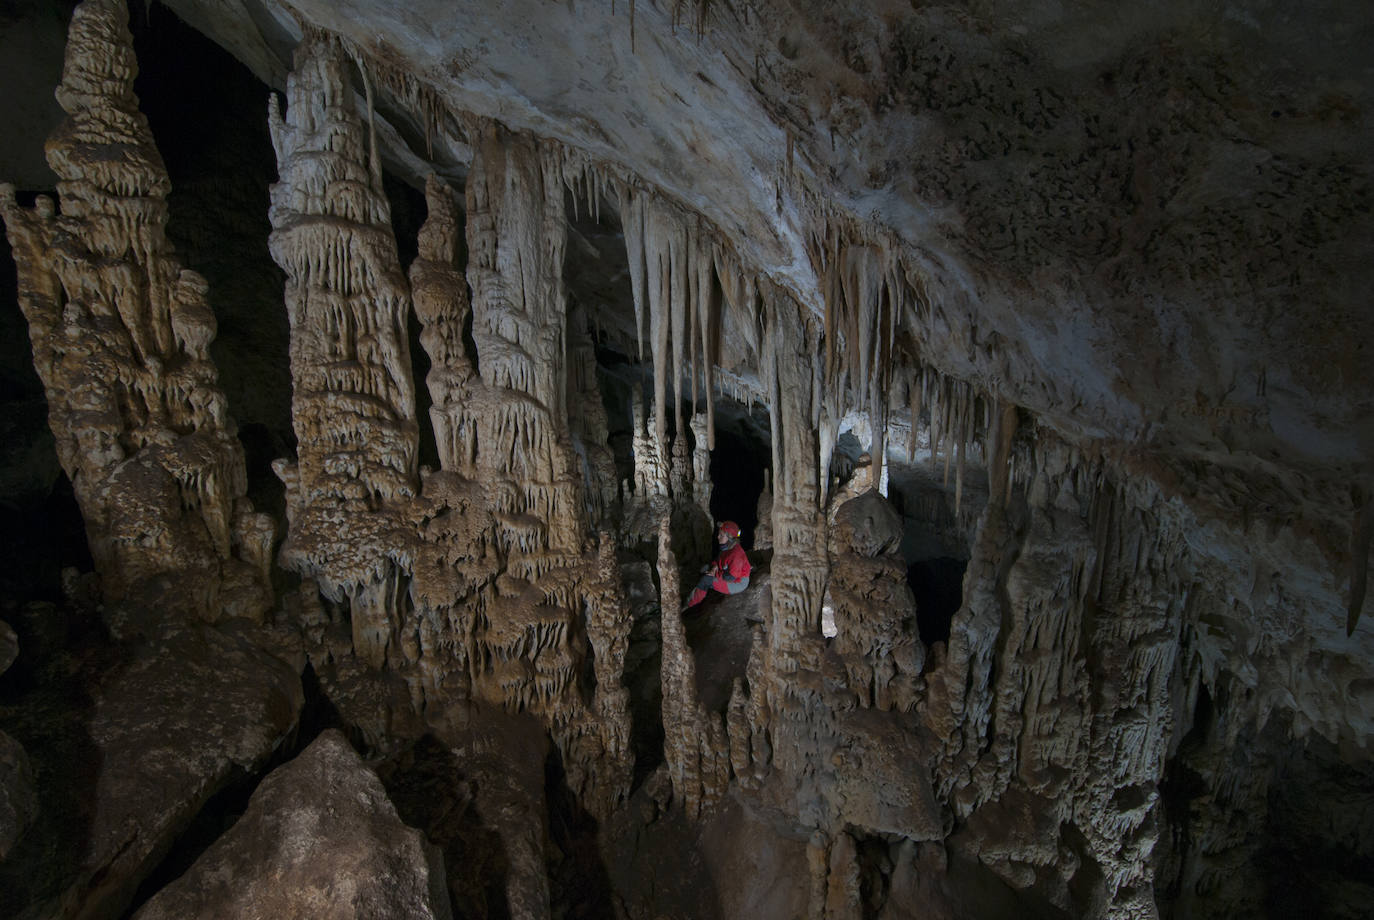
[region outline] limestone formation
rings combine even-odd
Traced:
[[[411,557],[411,532],[401,508],[417,491],[415,406],[406,328],[411,296],[397,258],[375,141],[358,113],[345,59],[327,40],[316,37],[298,47],[283,118],[277,96],[272,97],[269,119],[280,179],[271,192],[271,254],[287,275],[286,303],[291,332],[292,414],[297,442],[296,462],[278,461],[275,467],[287,486],[288,535],[281,551],[283,564],[313,579],[332,602],[346,602],[356,655],[373,666],[403,661],[404,581]]]
[[[902,535],[901,519],[874,489],[843,504],[836,514],[829,587],[837,624],[836,649],[845,662],[850,687],[861,706],[907,712],[914,708],[918,697],[918,683],[926,654],[915,629],[916,605],[906,581],[905,565],[896,550]]]
[[[206,282],[174,261],[164,233],[169,182],[132,93],[133,60],[121,5],[89,0],[77,8],[60,99],[69,118],[48,147],[61,201],[2,204],[58,454],[77,492],[114,632],[151,637],[151,651],[91,643],[80,655],[133,658],[93,691],[92,738],[106,763],[80,782],[92,846],[29,879],[53,840],[44,775],[74,750],[79,701],[51,721],[36,703],[1,709],[31,758],[44,820],[0,809],[0,879],[25,916],[119,911],[156,852],[236,762],[251,768],[286,731],[301,695],[271,649],[313,669],[328,709],[371,754],[396,755],[426,734],[467,787],[457,815],[418,813],[433,842],[490,841],[482,891],[452,891],[458,909],[523,916],[788,915],[826,920],[928,916],[1286,916],[1362,903],[1374,704],[1367,594],[1374,403],[1368,373],[1371,206],[1363,7],[1341,1],[1290,15],[1253,2],[1106,11],[1046,2],[1014,8],[762,0],[748,4],[457,2],[415,10],[377,1],[173,2],[287,94],[272,103],[271,253],[285,272],[296,456],[275,466],[286,488],[287,542],[273,559],[274,523],[246,505],[242,455],[208,356],[215,325]],[[701,633],[678,613],[702,518],[734,495],[712,479],[719,401],[766,408],[770,455],[754,548],[773,550],[766,572],[730,610],[758,612],[722,712],[701,702]],[[935,555],[968,561],[945,623],[915,600],[906,567]],[[425,354],[437,469],[422,469],[408,330],[413,306]],[[425,214],[408,280],[401,270],[409,192],[392,215],[382,171],[425,188]],[[281,577],[297,578],[268,631],[194,631],[169,614],[263,617]],[[714,857],[756,844],[762,882],[723,881]],[[612,253],[569,243],[583,203]],[[20,788],[18,758],[0,752],[0,792]],[[34,679],[86,673],[76,650]],[[585,257],[607,270],[594,286],[568,267]],[[672,884],[646,861],[681,855]],[[277,821],[291,806],[266,803],[251,817]],[[1343,860],[1311,845],[1328,827]],[[612,392],[596,361],[618,354]],[[458,889],[484,874],[448,867]],[[453,829],[475,815],[484,837]]]
[[[212,620],[235,615],[261,618],[272,601],[265,567],[273,526],[247,502],[243,455],[207,350],[217,328],[204,279],[179,264],[165,235],[169,181],[132,86],[138,69],[121,0],[88,0],[74,11],[58,100],[68,116],[46,145],[49,164],[58,177],[58,203],[43,195],[32,211],[17,206],[12,186],[0,187],[0,209],[20,272],[20,304],[28,321],[35,365],[46,392],[60,461],[75,489],[105,597],[109,603]]]
[[[724,723],[719,714],[706,711],[697,694],[694,662],[686,642],[680,609],[682,603],[676,559],[671,547],[672,536],[669,521],[665,516],[660,525],[658,569],[660,578],[660,608],[661,612],[664,751],[675,794],[689,815],[695,818],[714,807],[725,794],[730,777],[731,760],[729,742]]]
[[[467,187],[468,274],[478,372],[461,339],[470,306],[456,264],[456,204],[438,179],[429,186],[430,215],[422,231],[422,252],[411,270],[424,343],[431,357],[430,388],[442,469],[425,475],[414,591],[420,614],[418,655],[427,702],[438,712],[470,698],[544,716],[564,756],[569,782],[587,807],[603,815],[627,794],[629,781],[628,700],[620,681],[630,624],[608,535],[597,546],[589,539],[592,519],[606,513],[615,481],[606,445],[605,415],[579,411],[575,431],[569,407],[600,399],[586,344],[578,367],[565,363],[568,337],[585,342],[585,332],[569,331],[561,279],[564,181],[561,165],[530,141],[483,123],[477,163]],[[590,653],[594,662],[591,686],[583,685],[581,662]]]
[[[186,874],[154,896],[135,916],[143,920],[210,915],[239,918],[289,917],[360,918],[385,916],[413,920],[446,920],[451,916],[441,857],[431,852],[417,831],[402,824],[382,785],[338,732],[323,733],[297,758],[268,775],[254,793],[243,816],[203,854]]]
[[[691,428],[694,444],[692,456],[692,480],[691,493],[697,505],[708,520],[712,518],[711,507],[712,484],[710,473],[710,445],[713,433],[709,416],[705,413],[697,412],[691,419]]]

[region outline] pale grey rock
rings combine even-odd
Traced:
[[[427,846],[419,832],[402,824],[379,779],[336,730],[323,733],[301,755],[264,778],[239,821],[208,849],[185,875],[155,895],[135,916],[140,920],[205,917],[245,920],[379,918],[398,920],[447,920],[451,916],[444,878],[442,856]]]

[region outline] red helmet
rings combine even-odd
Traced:
[[[726,520],[720,523],[718,530],[723,533],[728,537],[732,539],[738,539],[740,535],[740,528],[735,522]]]

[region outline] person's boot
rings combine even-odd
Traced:
[[[686,605],[682,609],[681,613],[685,614],[704,600],[707,592],[699,588],[693,590]]]

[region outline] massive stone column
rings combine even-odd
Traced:
[[[281,180],[272,188],[270,250],[287,275],[285,295],[291,332],[292,412],[298,446],[296,464],[277,461],[276,468],[287,485],[289,530],[282,552],[282,563],[315,580],[324,594],[337,603],[347,600],[356,655],[374,666],[407,658],[400,645],[413,538],[406,506],[415,493],[417,430],[406,326],[411,297],[397,257],[375,144],[357,110],[346,59],[325,38],[310,37],[298,48],[288,84],[285,118],[275,95],[270,105],[270,128]]]
[[[68,116],[48,142],[47,159],[59,178],[60,216],[51,199],[40,198],[33,212],[17,206],[12,187],[0,188],[0,207],[19,270],[20,304],[29,323],[36,370],[45,387],[59,459],[73,484],[107,603],[214,619],[228,615],[261,616],[271,604],[269,576],[273,524],[247,502],[243,455],[207,350],[217,330],[204,279],[179,264],[165,235],[169,179],[132,87],[137,71],[124,3],[119,0],[88,0],[74,10],[58,101]]]
[[[475,428],[471,468],[491,524],[485,534],[490,578],[471,594],[472,627],[469,657],[473,695],[489,702],[543,716],[561,750],[569,783],[589,808],[603,815],[627,794],[630,772],[628,701],[620,681],[630,621],[608,535],[593,543],[581,473],[569,425],[566,300],[562,278],[566,224],[563,165],[557,151],[487,122],[474,126],[474,162],[467,184],[468,283],[472,293],[472,328],[480,375],[467,386],[469,409],[464,424]],[[595,651],[594,688],[586,686],[582,667],[590,646]],[[466,475],[467,454],[453,458],[461,475]]]

